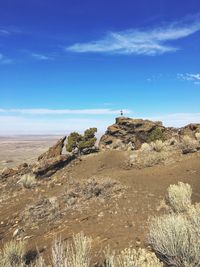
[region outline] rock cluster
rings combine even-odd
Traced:
[[[188,135],[194,137],[196,132],[200,132],[200,124],[191,124],[179,129],[166,127],[163,126],[162,122],[139,119],[135,119],[123,117],[119,117],[114,124],[108,127],[106,132],[101,138],[99,144],[99,148],[103,150],[109,149],[126,150],[130,150],[139,149],[144,142],[149,143],[158,139],[167,140],[173,137],[180,139],[184,135]]]

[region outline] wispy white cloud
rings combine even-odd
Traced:
[[[173,52],[179,49],[178,47],[172,46],[167,43],[170,41],[177,40],[188,36],[200,30],[200,20],[198,15],[198,17],[185,21],[175,22],[167,26],[158,27],[153,29],[148,30],[130,29],[125,31],[117,32],[110,32],[103,38],[99,40],[86,43],[76,43],[71,46],[67,47],[65,50],[80,53],[92,52],[101,53],[123,54],[150,55],[156,55],[165,53],[169,52]]]
[[[43,61],[53,59],[50,57],[42,54],[32,53],[32,57],[36,59],[37,60],[42,60]]]
[[[120,114],[120,110],[106,109],[48,109],[43,108],[39,109],[0,109],[0,112],[3,113],[13,113],[31,115],[74,115],[116,115]],[[128,114],[132,112],[131,111],[127,109],[125,109],[123,110],[124,114]]]
[[[172,127],[170,126],[177,127],[181,127],[191,123],[200,123],[200,113],[174,113],[172,114],[166,114],[158,116],[150,117],[149,119],[162,121],[165,126],[167,126]]]
[[[178,79],[186,81],[191,81],[195,84],[200,84],[200,73],[187,73],[183,74],[177,74]]]

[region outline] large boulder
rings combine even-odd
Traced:
[[[144,142],[149,142],[154,141],[157,139],[161,139],[163,140],[171,138],[174,134],[174,130],[171,128],[165,128],[162,124],[162,122],[156,121],[156,122],[148,120],[138,119],[133,119],[124,117],[116,118],[116,123],[108,127],[106,132],[101,138],[99,144],[99,148],[104,150],[105,149],[113,149],[124,150],[139,149]]]
[[[66,136],[64,136],[64,137],[58,140],[56,144],[49,148],[48,151],[47,151],[39,156],[38,159],[38,161],[43,160],[49,159],[62,155],[62,151],[64,146],[64,143],[66,139]]]

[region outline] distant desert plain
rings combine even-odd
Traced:
[[[0,170],[1,170],[7,167],[14,167],[22,163],[27,162],[25,163],[30,163],[36,160],[38,156],[39,155],[44,152],[60,138],[60,136],[52,135],[17,135],[15,136],[0,136]]]

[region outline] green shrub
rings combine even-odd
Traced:
[[[84,149],[85,148],[89,148],[95,145],[97,139],[95,136],[96,131],[97,133],[97,128],[90,128],[86,130],[85,129],[84,135],[80,135],[79,133],[75,132],[73,132],[68,136],[67,141],[66,149],[68,152],[72,152],[74,150],[72,149],[78,148],[79,150],[80,151]]]
[[[83,136],[76,132],[71,132],[67,139],[66,151],[67,150],[68,152],[72,152],[72,150],[76,148],[79,143],[83,138]]]
[[[159,128],[155,128],[155,129],[151,131],[148,137],[148,140],[146,141],[151,142],[155,142],[157,140],[165,141],[165,137],[162,130]]]
[[[97,133],[97,128],[90,128],[86,130],[85,130],[84,134],[84,138],[87,139],[94,138],[95,136],[96,131]]]

